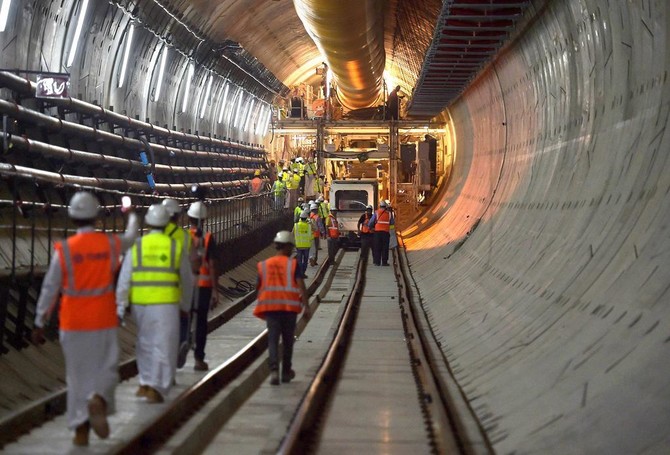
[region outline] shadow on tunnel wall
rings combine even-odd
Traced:
[[[458,156],[450,189],[436,205],[434,224],[406,239],[411,268],[428,314],[458,383],[498,453],[666,453],[670,448],[670,374],[670,142],[666,133],[670,111],[668,39],[670,5],[666,2],[602,2],[534,2],[522,33],[450,108],[456,133]]]

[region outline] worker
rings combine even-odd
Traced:
[[[178,248],[182,249],[182,254],[188,258],[192,273],[198,273],[199,266],[199,262],[195,248],[192,248],[192,240],[189,232],[178,225],[178,218],[181,211],[181,207],[175,199],[163,199],[162,204],[167,210],[170,220],[166,226],[164,232],[178,243]],[[183,368],[190,346],[186,339],[180,339],[179,344],[177,368]]]
[[[296,160],[296,171],[300,178],[299,187],[299,194],[305,195],[305,166],[304,159],[301,157],[297,157]]]
[[[194,297],[192,307],[196,311],[191,311],[191,316],[195,315],[196,327],[195,325],[194,371],[206,371],[210,368],[205,360],[205,349],[207,337],[207,326],[209,310],[215,308],[218,304],[218,293],[215,288],[218,277],[214,259],[216,252],[216,243],[211,233],[204,230],[204,223],[207,217],[207,209],[203,202],[197,201],[191,204],[187,213],[189,218],[191,239],[196,250],[200,263],[197,280],[197,287]],[[184,326],[183,321],[180,330],[180,337],[182,341],[188,337],[191,325]]]
[[[311,246],[313,242],[313,226],[309,218],[309,210],[303,210],[300,215],[300,218],[298,222],[294,224],[293,231],[297,253],[297,257],[298,263],[302,276],[306,278],[306,273]]]
[[[136,241],[130,252],[124,259],[119,275],[116,294],[118,304],[125,306],[129,303],[137,325],[136,357],[140,385],[135,396],[146,398],[147,403],[161,403],[169,392],[174,383],[178,354],[179,321],[180,311],[185,312],[189,309],[193,290],[193,277],[188,259],[178,247],[178,242],[165,234],[164,230],[169,221],[169,214],[162,204],[155,204],[150,206],[145,216],[145,223],[150,229],[149,233]]]
[[[339,238],[340,234],[339,227],[339,222],[337,219],[337,209],[333,209],[329,212],[327,225],[328,239],[327,241],[328,245],[328,255],[329,259],[333,264],[339,245]]]
[[[324,196],[325,192],[325,185],[324,181],[325,177],[325,174],[321,173],[314,181],[313,187],[314,195],[319,196]]]
[[[274,197],[274,209],[279,210],[284,207],[284,203],[286,198],[286,188],[285,183],[283,179],[283,172],[279,172],[277,180],[273,184],[272,188],[272,192]]]
[[[368,253],[373,243],[373,236],[374,238],[373,230],[369,227],[369,223],[372,217],[373,207],[372,205],[368,205],[365,212],[359,219],[357,225],[358,230],[361,242],[361,254],[364,259],[367,259]]]
[[[321,220],[325,220],[327,219],[330,212],[330,210],[327,199],[326,201],[323,196],[319,196],[316,201],[318,205],[318,210],[319,216],[323,219]]]
[[[315,194],[314,182],[318,177],[317,170],[317,166],[312,156],[309,155],[307,164],[305,166],[305,195],[306,199],[314,198]]]
[[[289,170],[288,174],[288,178],[286,184],[288,192],[287,204],[284,208],[294,207],[297,202],[299,188],[300,178],[298,174],[290,170]]]
[[[319,205],[315,203],[310,206],[310,215],[309,215],[312,225],[313,242],[310,248],[309,259],[310,266],[316,266],[318,262],[318,250],[320,250],[320,238],[326,238],[326,235],[324,221],[319,215],[318,211],[319,209]]]
[[[304,199],[303,197],[299,197],[298,199],[298,203],[294,209],[294,223],[298,222],[300,217],[301,211],[302,213],[304,203]]]
[[[394,90],[389,93],[387,101],[386,120],[399,120],[399,114],[400,98],[403,98],[399,95],[401,88],[398,84]]]
[[[291,258],[294,242],[292,234],[287,231],[279,231],[273,240],[278,254],[257,264],[258,278],[256,287],[258,291],[257,304],[252,312],[255,316],[265,320],[267,325],[270,377],[270,385],[279,385],[279,369],[278,348],[279,338],[281,334],[283,348],[281,381],[288,384],[295,376],[295,372],[292,368],[292,355],[297,316],[304,308],[304,318],[310,318],[310,312],[307,293],[304,282],[304,277],[295,259]]]
[[[59,314],[60,332],[60,343],[64,353],[67,390],[66,415],[68,428],[75,431],[73,445],[88,446],[90,427],[101,438],[107,438],[109,434],[107,415],[115,411],[115,388],[118,382],[118,363],[119,351],[117,329],[124,315],[125,307],[115,305],[114,292],[114,281],[119,265],[119,256],[129,248],[139,233],[139,222],[130,207],[126,232],[121,236],[96,232],[94,226],[100,210],[99,202],[92,193],[82,191],[74,194],[68,206],[68,216],[77,227],[76,233],[64,241],[56,242],[50,264],[43,281],[37,303],[32,340],[35,344],[45,343],[44,326],[50,320],[58,299],[61,294]]]
[[[388,211],[386,201],[382,200],[379,205],[379,209],[374,213],[369,223],[369,227],[374,230],[374,235],[372,252],[374,265],[389,266],[388,261],[390,234],[389,236],[390,225],[394,223],[394,218],[392,212]]]
[[[249,182],[249,186],[248,190],[251,195],[251,211],[252,217],[256,218],[259,214],[260,196],[263,190],[263,181],[261,177],[261,171],[258,169],[254,171],[254,178]]]

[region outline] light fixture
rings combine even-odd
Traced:
[[[236,92],[231,101],[231,108],[227,111],[225,124],[230,125],[234,108],[236,101],[241,94],[242,89],[238,88]]]
[[[187,79],[186,87],[183,99],[182,108],[181,112],[186,112],[188,104],[189,94],[190,94],[191,84],[194,74],[194,67],[192,63],[189,63]]]
[[[73,64],[78,44],[80,38],[83,25],[88,5],[88,0],[82,0],[74,35],[72,40],[70,49],[68,55],[68,59],[65,67],[69,67]],[[3,5],[4,8],[4,2]]]
[[[223,97],[221,105],[220,113],[219,114],[218,123],[222,122],[225,110],[226,104],[227,99],[229,91],[229,84],[224,82],[225,85]]]
[[[200,118],[204,118],[209,97],[210,97],[212,84],[213,80],[213,76],[210,72],[209,80],[207,85],[207,89],[205,93],[205,97],[201,99],[201,109]]]
[[[259,105],[259,113],[258,117],[259,121],[256,124],[254,130],[254,134],[258,135],[260,129],[262,125],[262,122],[266,115],[266,107],[261,105],[260,107]]]
[[[162,86],[162,83],[167,56],[168,49],[164,44],[161,54],[161,62],[158,77],[156,88],[154,95],[154,101],[158,101],[159,99]]]
[[[248,109],[248,110],[244,127],[244,132],[248,131],[249,126],[252,119],[254,115],[253,114],[253,110],[255,102],[255,99],[253,99]]]
[[[267,134],[270,124],[272,120],[272,109],[273,108],[269,107],[266,120],[265,120],[262,133],[261,135],[264,137]]]
[[[240,111],[242,103],[244,97],[242,91],[240,91],[236,110],[234,123],[234,127],[239,127],[240,119],[241,121]]]
[[[0,7],[0,32],[4,32],[5,31],[8,19],[9,11],[11,3],[11,0],[2,0],[2,4]]]
[[[128,60],[132,43],[134,31],[134,26],[130,23],[126,38],[126,42],[120,75],[119,78],[118,87],[122,88],[125,81]]]

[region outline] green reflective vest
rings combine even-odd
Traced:
[[[146,235],[137,240],[131,250],[132,266],[130,297],[130,303],[137,305],[166,304],[179,304],[181,297],[179,272],[182,248],[178,242],[163,233],[154,232]]]
[[[190,252],[192,242],[191,237],[187,231],[173,222],[171,220],[165,228],[164,232],[170,237],[179,243],[179,247],[186,253]]]
[[[307,221],[300,220],[299,222],[295,223],[294,228],[294,235],[295,239],[296,247],[302,249],[310,248],[312,240],[312,229],[311,224]]]

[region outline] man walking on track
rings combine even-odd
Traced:
[[[32,336],[34,344],[44,343],[44,324],[49,320],[60,293],[61,297],[59,318],[60,324],[60,340],[65,359],[67,391],[67,417],[68,427],[75,430],[73,445],[88,446],[90,427],[101,438],[107,438],[110,432],[107,416],[115,411],[114,391],[118,381],[118,363],[119,351],[117,329],[125,310],[124,306],[116,304],[114,294],[114,279],[119,266],[119,258],[133,243],[138,234],[138,222],[134,213],[129,214],[127,228],[123,236],[96,232],[94,226],[99,213],[99,202],[93,194],[86,192],[76,192],[69,202],[68,215],[78,227],[76,233],[64,241],[56,243],[51,262],[43,282],[36,310],[35,327]]]
[[[189,311],[193,287],[193,279],[191,265],[176,241],[163,232],[169,220],[169,214],[162,204],[155,204],[150,206],[145,217],[145,223],[150,229],[149,233],[136,241],[130,252],[125,258],[119,275],[116,295],[118,304],[126,306],[129,301],[132,306],[131,311],[135,318],[138,328],[136,352],[140,386],[135,396],[144,397],[148,403],[161,403],[169,392],[174,383],[177,362],[179,329],[179,313]]]
[[[379,205],[379,209],[374,213],[369,223],[369,227],[374,230],[373,252],[373,261],[374,265],[389,266],[388,262],[390,233],[390,226],[395,224],[392,212],[388,211],[386,201],[382,200]]]
[[[296,376],[292,366],[292,358],[294,337],[298,313],[304,308],[306,319],[310,316],[307,293],[303,277],[296,259],[291,258],[294,242],[293,235],[288,231],[281,231],[276,234],[274,241],[277,254],[269,259],[258,263],[258,278],[257,285],[258,295],[257,304],[254,310],[254,315],[266,321],[268,332],[268,341],[270,378],[270,384],[279,385],[279,370],[278,349],[279,337],[282,337],[283,352],[281,382],[288,383]]]

